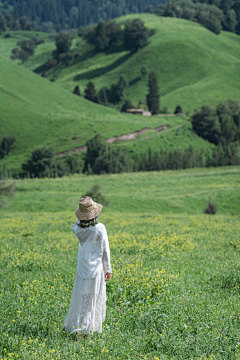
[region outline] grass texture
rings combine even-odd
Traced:
[[[97,359],[101,360],[116,359],[240,359],[239,342],[240,321],[239,304],[240,278],[240,260],[239,235],[240,231],[239,204],[240,189],[239,184],[239,167],[216,169],[152,173],[93,176],[75,176],[70,178],[45,180],[26,180],[17,182],[17,192],[13,200],[9,201],[9,208],[1,211],[0,216],[1,235],[0,273],[1,281],[0,306],[2,315],[0,329],[0,359]],[[102,334],[95,334],[87,341],[81,338],[75,343],[69,334],[62,332],[62,325],[68,310],[76,270],[77,240],[70,230],[70,225],[75,221],[74,210],[80,197],[92,184],[98,182],[111,204],[103,209],[100,219],[106,226],[109,236],[113,274],[112,280],[107,284],[107,315]],[[213,196],[220,210],[217,216],[204,215],[202,210],[209,196]]]
[[[141,100],[144,104],[146,100],[148,76],[141,76],[141,66],[146,66],[149,73],[154,71],[158,78],[161,97],[161,109],[167,105],[169,112],[174,112],[176,105],[181,105],[184,112],[192,112],[196,109],[200,108],[203,104],[216,105],[222,100],[232,98],[238,100],[240,96],[239,82],[240,78],[238,69],[240,64],[240,36],[226,32],[216,35],[200,25],[186,20],[173,18],[164,18],[151,14],[132,14],[117,19],[120,23],[137,18],[142,19],[148,28],[155,29],[156,33],[150,38],[149,45],[133,54],[120,50],[97,54],[79,40],[80,58],[74,65],[58,70],[49,77],[55,79],[56,83],[71,91],[78,84],[82,93],[88,81],[93,81],[98,90],[103,86],[110,87],[111,83],[116,83],[121,75],[125,75],[130,85],[126,92],[126,96],[130,98],[136,107]]]
[[[170,124],[173,131],[177,126],[184,129],[187,135],[184,139],[176,137],[173,143],[175,148],[183,148],[195,143],[197,148],[211,149],[211,145],[193,133],[190,122],[186,118],[172,117],[146,117],[120,113],[114,109],[95,104],[73,94],[54,83],[52,83],[29,70],[14,64],[4,58],[0,58],[0,65],[2,74],[0,88],[1,99],[0,106],[0,135],[13,135],[16,139],[16,148],[10,154],[1,161],[1,167],[5,164],[10,167],[19,169],[21,164],[29,155],[32,150],[40,146],[51,146],[55,153],[85,145],[87,140],[93,137],[98,132],[106,139],[112,136],[118,136],[148,127],[154,128],[160,125]],[[155,138],[159,133],[153,134],[154,147],[164,147],[173,137],[168,130],[164,135],[165,142],[161,142],[160,136]],[[130,145],[129,152],[136,145],[133,141]]]

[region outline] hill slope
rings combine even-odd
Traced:
[[[139,101],[145,102],[147,91],[148,76],[141,76],[141,67],[145,65],[149,72],[154,71],[157,75],[161,91],[161,107],[167,106],[170,112],[174,111],[176,105],[180,104],[185,112],[190,112],[204,104],[216,105],[219,101],[231,98],[240,99],[240,74],[239,70],[240,62],[240,37],[234,34],[223,32],[218,36],[198,24],[181,19],[171,18],[162,18],[152,14],[135,14],[116,19],[121,23],[136,18],[141,18],[147,27],[156,29],[156,34],[150,38],[150,43],[143,49],[132,55],[124,51],[109,54],[105,53],[96,54],[89,51],[80,39],[79,46],[81,52],[80,61],[69,67],[58,70],[49,77],[68,90],[72,91],[75,85],[79,85],[83,92],[88,81],[93,80],[98,90],[103,86],[109,86],[117,81],[120,75],[124,74],[130,85],[126,92],[126,96],[130,98],[136,106]]]
[[[185,147],[194,141],[199,149],[205,146],[208,150],[211,146],[192,132],[190,123],[185,119],[174,117],[151,117],[135,116],[128,114],[122,114],[113,109],[92,103],[63,89],[56,84],[52,83],[29,70],[14,64],[8,60],[0,58],[1,77],[0,92],[1,99],[0,106],[0,135],[12,135],[16,137],[17,148],[11,152],[9,156],[0,161],[0,166],[7,164],[12,167],[18,168],[32,150],[41,145],[53,147],[55,153],[85,145],[86,141],[91,138],[97,133],[101,133],[106,140],[112,136],[118,136],[148,127],[154,128],[160,125],[169,124],[171,130],[177,126],[184,127],[192,140],[185,143],[177,139],[173,147]],[[157,137],[155,145],[159,147],[165,146],[165,142],[161,144],[161,139]]]

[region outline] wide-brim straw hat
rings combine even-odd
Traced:
[[[92,198],[88,196],[84,196],[79,202],[79,206],[76,210],[75,213],[76,217],[80,220],[90,220],[94,218],[99,215],[101,211],[103,206],[102,205],[95,202],[94,202]]]

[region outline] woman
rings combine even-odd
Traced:
[[[98,216],[102,209],[102,205],[95,202],[90,197],[86,196],[79,201],[79,206],[74,213],[78,219],[74,225],[72,225],[72,229],[79,241],[78,258],[77,271],[73,289],[69,312],[64,321],[63,330],[69,331],[73,334],[82,333],[87,339],[87,334],[94,331],[102,333],[102,323],[104,322],[106,313],[106,281],[110,280],[112,272],[110,262],[110,252],[107,233],[104,225],[98,222]]]

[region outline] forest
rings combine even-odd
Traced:
[[[4,1],[0,1],[0,11],[4,14],[12,12],[16,20],[24,16],[27,16],[28,20],[31,21],[34,30],[49,31],[59,31],[62,29],[69,29],[76,28],[82,25],[84,26],[92,23],[96,23],[101,20],[105,21],[114,18],[131,13],[142,13],[149,4],[156,8],[158,4],[166,2],[166,0],[119,0],[115,1],[111,0],[102,0],[98,1],[94,0],[14,0],[6,0]]]
[[[240,34],[240,0],[142,0],[119,0],[115,1],[111,0],[103,0],[99,1],[91,0],[86,1],[82,0],[59,0],[5,0],[0,2],[0,14],[6,15],[12,14],[17,21],[23,17],[28,20],[28,24],[25,23],[25,30],[32,29],[38,31],[54,32],[64,29],[74,29],[101,21],[106,21],[126,14],[148,12],[155,13],[162,16],[182,18],[200,23],[207,28],[217,34],[224,30]],[[0,29],[2,20],[0,18]]]

